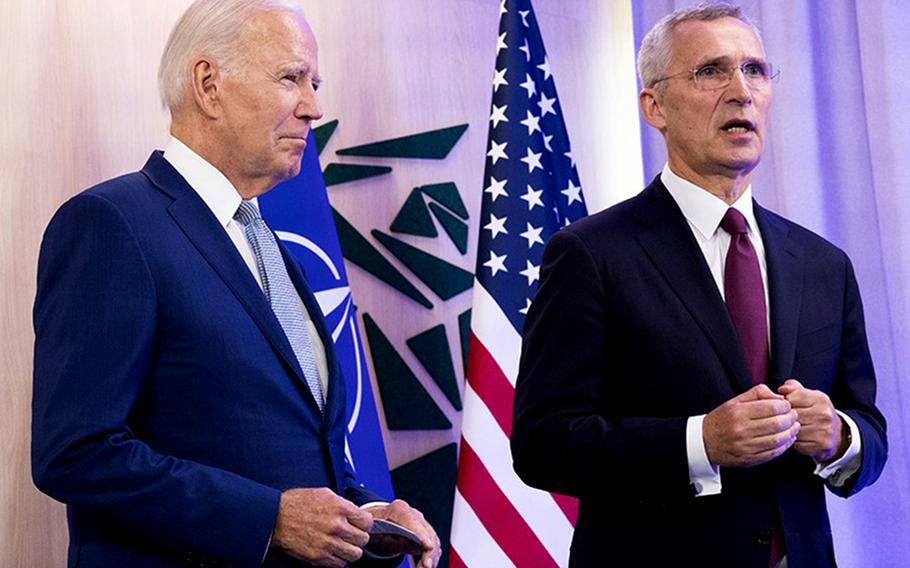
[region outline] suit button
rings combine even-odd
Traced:
[[[756,543],[763,545],[770,545],[772,541],[772,531],[768,530],[760,530],[756,535]]]

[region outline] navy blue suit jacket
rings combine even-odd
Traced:
[[[278,513],[280,491],[296,487],[327,487],[359,504],[377,497],[359,487],[344,464],[344,382],[319,308],[296,262],[283,250],[288,270],[309,313],[313,315],[326,349],[329,374],[325,415],[320,414],[288,341],[259,286],[233,244],[208,207],[158,151],[151,156],[142,171],[107,181],[74,197],[60,208],[47,228],[40,254],[34,320],[36,336],[34,378],[32,464],[36,486],[66,505],[70,534],[69,565],[149,567],[204,565],[260,566]],[[303,566],[272,549],[265,566]]]
[[[541,285],[527,317],[516,394],[512,449],[516,471],[529,485],[580,497],[580,512],[570,556],[573,566],[677,566],[767,568],[771,532],[777,508],[784,531],[790,568],[834,566],[830,528],[824,501],[824,481],[813,473],[814,461],[791,450],[767,464],[747,469],[721,468],[722,495],[695,497],[689,482],[685,435],[687,417],[705,413],[751,387],[749,373],[724,302],[682,212],[658,178],[638,196],[560,231],[547,243],[541,271]],[[886,460],[885,420],[874,405],[875,377],[865,334],[861,300],[847,255],[818,236],[756,205],[755,212],[765,247],[769,282],[772,390],[789,378],[797,378],[806,388],[822,390],[858,424],[862,439],[862,467],[846,486],[831,491],[846,497],[876,480]]]

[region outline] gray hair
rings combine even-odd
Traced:
[[[668,71],[672,60],[671,39],[672,31],[680,24],[687,21],[710,21],[727,17],[735,18],[749,25],[760,39],[760,31],[754,22],[744,14],[740,8],[723,2],[707,1],[692,7],[679,9],[664,17],[654,25],[644,38],[638,53],[637,64],[639,78],[643,87],[648,88],[653,87]]]
[[[190,76],[190,69],[196,57],[203,56],[211,58],[223,72],[228,73],[238,64],[239,51],[237,43],[241,30],[248,19],[258,13],[273,11],[287,11],[303,17],[303,9],[296,0],[196,0],[181,17],[171,32],[161,58],[158,74],[159,90],[163,106],[168,108],[173,114],[180,105],[186,92]]]

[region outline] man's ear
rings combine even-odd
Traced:
[[[191,87],[194,101],[201,112],[209,118],[217,118],[221,113],[222,76],[216,64],[206,59],[200,59],[192,66],[191,81]]]
[[[659,94],[654,88],[644,88],[639,95],[639,100],[641,112],[644,119],[649,125],[662,132],[667,127]]]

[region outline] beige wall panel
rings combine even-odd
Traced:
[[[157,63],[168,32],[190,0],[0,0],[0,201],[0,567],[64,566],[67,537],[62,508],[32,487],[28,459],[33,334],[29,317],[35,289],[35,266],[41,234],[54,210],[71,195],[104,179],[140,168],[151,149],[162,146],[167,137],[167,115],[159,106],[156,81]],[[337,148],[468,122],[470,128],[446,160],[381,160],[395,168],[393,174],[373,181],[347,183],[329,191],[333,204],[361,230],[386,229],[413,186],[440,181],[456,181],[471,213],[469,251],[462,257],[448,239],[404,239],[473,271],[498,19],[498,0],[303,0],[320,43],[321,71],[326,81],[319,93],[327,119],[339,118],[340,125],[322,161],[359,162],[333,155]],[[633,59],[629,2],[535,0],[589,208],[597,211],[641,186],[634,76],[628,74]],[[404,346],[404,339],[441,321],[449,322],[470,305],[470,292],[443,303],[417,281],[417,286],[437,305],[432,312],[415,307],[356,267],[347,266],[360,312],[370,311],[414,370],[422,367]],[[461,419],[431,379],[421,375],[422,384],[455,425],[452,431],[432,433],[384,433],[390,465],[396,466],[456,439]],[[457,330],[449,324],[449,340],[457,356]]]

